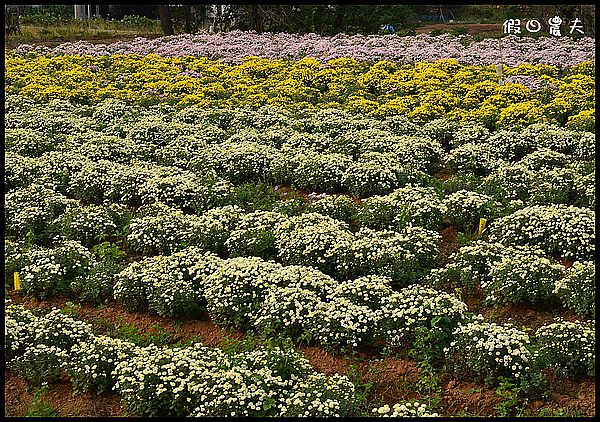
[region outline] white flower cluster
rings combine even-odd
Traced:
[[[310,332],[310,324],[311,318],[315,310],[323,301],[318,294],[309,289],[295,286],[274,286],[269,289],[256,313],[256,317],[254,321],[255,328],[261,333],[268,337],[273,335],[278,336],[285,336],[296,339],[312,339]],[[331,330],[330,326],[327,330]]]
[[[388,296],[382,297],[381,306],[377,311],[379,322],[378,333],[392,345],[397,346],[408,344],[414,340],[415,331],[419,328],[430,329],[433,319],[444,319],[443,324],[446,328],[453,328],[464,319],[467,305],[452,295],[419,285],[412,285],[397,292],[393,292]]]
[[[257,211],[250,213],[241,215],[239,220],[234,230],[230,232],[229,236],[225,242],[226,247],[232,257],[241,256],[258,256],[266,259],[273,258],[276,254],[274,229],[277,224],[284,221],[287,217],[279,212],[269,211]]]
[[[77,134],[68,136],[64,143],[61,144],[59,150],[66,152],[77,152],[77,154],[91,161],[106,160],[122,164],[127,164],[133,161],[150,161],[155,153],[155,146],[146,142],[137,141],[127,138],[91,131],[83,134]]]
[[[61,377],[63,363],[67,361],[69,354],[62,348],[54,345],[36,344],[28,347],[22,355],[17,357],[11,362],[11,366],[22,376],[34,385],[40,385],[45,382],[57,381]]]
[[[74,391],[83,392],[95,389],[99,394],[112,389],[115,381],[112,375],[115,368],[118,363],[132,358],[136,347],[133,343],[102,335],[94,336],[88,341],[82,341],[75,344],[70,350],[69,357],[63,365],[73,384]]]
[[[354,386],[346,377],[337,375],[330,377],[315,372],[304,358],[296,352],[279,348],[265,349],[228,355],[216,349],[209,349],[196,344],[192,347],[167,349],[154,346],[137,349],[133,359],[120,362],[114,372],[116,380],[115,389],[123,398],[128,409],[141,416],[309,416],[320,415],[339,416],[352,415],[356,400]]]
[[[210,173],[208,178],[202,178],[193,173],[173,166],[167,167],[141,161],[133,161],[127,164],[120,164],[116,162],[105,160],[85,162],[78,171],[71,175],[69,185],[68,192],[76,198],[95,203],[109,203],[120,202],[133,206],[137,206],[143,203],[164,202],[168,204],[183,206],[197,211],[207,209],[222,202],[230,193],[233,187],[230,182],[222,180],[212,180]]]
[[[5,193],[17,189],[29,186],[35,178],[37,159],[24,156],[12,152],[6,151],[4,159],[4,181]]]
[[[477,144],[487,140],[490,136],[489,130],[481,124],[476,122],[464,122],[453,132],[449,141],[450,148],[456,148],[462,145],[470,143]],[[428,128],[433,121],[424,126],[423,131],[426,135]]]
[[[358,305],[366,306],[375,311],[380,308],[385,298],[392,295],[391,279],[387,277],[368,275],[353,280],[349,280],[341,282],[334,287],[330,295],[334,299],[346,299]]]
[[[35,240],[42,243],[47,242],[56,232],[56,228],[53,224],[56,218],[63,214],[68,208],[72,208],[78,206],[78,202],[66,197],[61,194],[37,184],[33,184],[25,188],[13,190],[5,194],[5,226],[8,234],[16,236],[20,239],[24,239],[28,233],[35,236]]]
[[[512,249],[508,250],[505,246],[499,243],[478,240],[462,247],[455,253],[450,256],[451,262],[442,268],[433,268],[426,278],[426,282],[434,287],[441,288],[466,288],[469,293],[473,293],[481,283],[490,281],[490,272],[493,266],[502,259],[503,255],[512,253]]]
[[[32,168],[25,168],[24,171],[33,183],[39,184],[68,196],[70,195],[69,189],[72,175],[76,174],[89,160],[85,157],[80,155],[75,151],[50,151],[32,160],[28,165],[31,164]]]
[[[277,149],[270,146],[248,141],[234,142],[230,138],[227,142],[209,146],[202,150],[198,151],[198,158],[192,161],[190,166],[195,169],[212,170],[225,177],[235,183],[240,183],[264,181],[270,173],[271,164],[279,152]]]
[[[200,178],[193,173],[189,172],[184,172],[180,174],[159,175],[148,178],[143,185],[139,187],[142,203],[147,204],[158,202],[189,209],[196,211],[202,211],[208,209],[213,204],[217,204],[223,200],[218,198],[224,194],[227,195],[232,188],[229,182],[220,182],[218,186],[213,186]],[[220,192],[216,192],[215,188]]]
[[[481,282],[481,287],[485,295],[485,303],[499,305],[510,303],[512,304],[525,302],[537,304],[546,302],[552,298],[555,285],[564,275],[564,266],[545,257],[542,251],[529,251],[521,252],[516,250],[513,254],[503,256],[500,261],[493,265],[490,272],[490,278]]]
[[[553,293],[557,295],[565,305],[567,307],[583,316],[595,318],[595,291],[596,287],[595,270],[595,261],[587,261],[585,262],[574,262],[571,268],[568,269],[564,277],[556,281]]]
[[[538,347],[539,358],[544,366],[550,367],[562,375],[570,377],[576,377],[583,374],[593,377],[595,376],[595,321],[571,322],[558,319],[554,323],[540,327],[535,334],[535,339]]]
[[[161,203],[155,203],[148,207],[141,208],[139,212],[142,215],[131,219],[127,240],[129,247],[132,251],[150,255],[157,254],[169,254],[190,245],[200,245],[200,234],[197,229],[200,224],[200,217],[193,215],[186,215],[180,210]]]
[[[197,223],[194,224],[194,230],[198,234],[201,246],[205,249],[217,252],[223,251],[226,242],[230,236],[231,232],[237,227],[239,219],[244,215],[242,209],[235,205],[227,205],[227,206],[212,208],[197,218]]]
[[[294,132],[285,140],[281,146],[282,151],[312,151],[322,153],[328,152],[333,153],[349,154],[353,151],[346,147],[345,143],[335,142],[342,140],[340,137],[334,138],[325,134],[321,133]]]
[[[362,200],[358,215],[358,221],[369,228],[384,229],[396,229],[403,228],[409,225],[420,226],[434,230],[438,229],[447,210],[440,197],[432,187],[425,187],[408,185],[385,196],[376,196]]]
[[[18,305],[11,303],[9,299],[5,299],[5,314],[4,345],[5,363],[7,364],[16,356],[21,355],[32,341],[34,334],[31,329],[31,324],[35,319],[35,315],[30,311]]]
[[[530,344],[529,336],[524,332],[513,327],[509,324],[501,325],[479,321],[475,321],[464,324],[460,324],[453,333],[454,339],[448,348],[444,349],[447,357],[453,360],[458,368],[466,372],[471,373],[481,378],[492,380],[502,377],[518,381],[528,376],[532,368],[534,357],[528,348]]]
[[[8,353],[5,353],[5,363],[14,368],[33,383],[37,384],[58,379],[61,375],[64,363],[69,359],[71,348],[77,343],[89,340],[92,336],[91,327],[87,324],[73,319],[63,314],[57,308],[43,316],[39,317],[19,306],[5,302],[5,337],[7,341],[5,345],[5,352],[8,348]]]
[[[199,169],[204,168],[204,164],[194,158],[199,155],[201,151],[205,151],[208,146],[221,141],[222,139],[226,138],[225,132],[221,129],[211,124],[207,123],[198,131],[190,135],[183,135],[169,141],[162,147],[159,148],[155,151],[156,163],[166,166],[174,166],[191,169]]]
[[[575,201],[575,205],[588,208],[595,209],[595,172],[591,172],[584,175],[579,175],[574,178],[574,189],[576,193],[577,200]]]
[[[480,218],[489,219],[492,212],[497,205],[491,196],[478,193],[466,190],[460,190],[446,196],[443,201],[447,211],[446,216],[456,227],[467,233],[472,233],[477,226]]]
[[[223,250],[228,239],[238,224],[239,219],[244,216],[243,211],[240,207],[233,205],[213,208],[201,215],[189,215],[178,209],[159,202],[138,209],[137,217],[131,219],[127,238],[130,248],[134,251],[146,254],[167,254],[192,245],[201,246],[206,249],[218,252]],[[245,219],[252,221],[251,217]],[[240,237],[240,232],[235,234]]]
[[[331,195],[317,200],[310,203],[308,207],[308,211],[317,213],[328,216],[334,219],[347,222],[354,218],[357,211],[357,206],[348,196],[342,195]]]
[[[168,119],[168,115],[172,114],[172,109],[168,107],[163,108],[162,113],[160,105],[151,113],[141,115],[133,122],[124,126],[125,137],[131,139],[136,142],[148,143],[158,146],[163,146],[168,142],[182,135],[188,135],[194,133],[196,126]]]
[[[20,271],[23,290],[39,298],[44,299],[55,294],[71,295],[70,283],[79,276],[85,275],[98,264],[93,254],[81,244],[75,241],[66,241],[53,248],[38,248],[27,251],[24,257],[25,264]]]
[[[52,137],[46,137],[39,133],[31,129],[23,128],[17,128],[15,129],[7,129],[4,136],[5,144],[5,151],[28,157],[37,157],[47,152],[55,149],[56,143]]]
[[[327,191],[327,192],[340,190],[342,178],[352,162],[352,158],[346,155],[337,153],[321,154],[299,152],[300,157],[294,159],[298,164],[296,167],[288,170],[294,177],[292,183],[302,189]]]
[[[276,347],[261,348],[248,352],[225,353],[219,349],[207,348],[198,343],[188,347],[138,347],[132,343],[104,336],[94,336],[89,325],[71,318],[55,310],[38,318],[21,307],[6,303],[5,310],[6,329],[14,358],[9,363],[32,382],[39,383],[55,380],[65,371],[71,379],[77,391],[86,391],[93,388],[100,392],[113,388],[122,398],[128,410],[138,416],[283,416],[351,416],[357,414],[357,398],[354,386],[347,377],[339,375],[328,376],[316,372],[305,357],[295,350]],[[23,342],[14,348],[17,337]]]
[[[112,204],[107,206],[101,205],[91,205],[83,207],[74,207],[69,209],[59,217],[57,223],[60,229],[60,233],[65,239],[72,240],[76,240],[88,246],[103,240],[108,237],[114,236],[119,232],[123,231],[127,220],[128,211],[125,207],[119,204]]]
[[[357,277],[362,275],[373,274],[390,277],[396,286],[405,286],[413,282],[418,282],[432,268],[437,265],[440,256],[438,242],[442,239],[438,233],[419,227],[408,226],[398,232],[386,230],[379,231],[363,228],[355,234],[350,244],[342,243],[335,245],[334,250],[336,261],[336,273],[344,277]]]
[[[275,225],[275,242],[279,258],[286,264],[296,264],[314,266],[329,274],[334,273],[335,259],[334,249],[348,247],[354,238],[346,223],[315,213],[306,213],[298,216],[294,216]]]
[[[417,182],[420,176],[424,176],[423,172],[401,164],[397,158],[390,153],[377,153],[376,152],[363,154],[358,161],[352,163],[344,174],[342,180],[342,185],[349,190],[351,194],[363,197],[375,194],[385,194],[393,190],[401,187],[410,182]]]
[[[196,307],[198,303],[203,303],[207,284],[206,279],[218,268],[221,261],[217,256],[194,247],[190,247],[170,256],[158,256],[149,258],[133,263],[116,275],[114,290],[114,298],[121,302],[130,310],[136,310],[147,305],[149,309],[163,316],[184,315]]]
[[[436,417],[440,416],[438,413],[432,412],[428,409],[426,404],[417,402],[395,403],[392,408],[387,404],[381,407],[372,409],[374,416],[385,417]]]
[[[328,348],[345,351],[356,347],[360,344],[369,344],[374,340],[378,323],[377,313],[367,306],[357,304],[343,297],[333,297],[329,302],[320,302],[308,317],[308,327],[315,340],[320,344]]]
[[[526,245],[537,246],[546,251],[547,253],[569,259],[591,259],[594,253],[595,229],[595,211],[585,208],[555,204],[546,206],[532,206],[517,211],[512,214],[494,221],[489,227],[491,241],[497,241],[506,245]]]
[[[207,301],[207,309],[214,321],[220,324],[225,324],[248,328],[252,326],[258,307],[263,300],[267,290],[274,287],[270,282],[272,280],[262,275],[280,268],[280,264],[263,260],[257,257],[241,257],[230,259],[206,280],[206,289],[204,293]]]
[[[485,176],[489,174],[505,163],[494,153],[492,148],[486,143],[465,143],[453,149],[445,157],[444,164],[455,173],[470,173],[479,176]]]

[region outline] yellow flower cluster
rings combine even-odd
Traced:
[[[7,92],[21,94],[43,102],[59,98],[82,104],[92,104],[107,98],[117,98],[144,105],[166,102],[181,107],[192,105],[203,107],[259,107],[267,104],[291,110],[335,108],[378,116],[405,115],[416,121],[427,121],[441,117],[480,121],[491,127],[501,127],[547,121],[565,125],[570,118],[573,125],[586,124],[595,100],[593,63],[584,64],[564,75],[554,66],[525,64],[505,69],[505,76],[523,75],[543,83],[544,89],[531,88],[519,83],[499,84],[494,66],[476,66],[462,65],[452,59],[403,65],[386,61],[370,64],[348,58],[336,59],[323,64],[311,58],[292,61],[248,57],[239,65],[229,65],[202,57],[182,57],[168,58],[156,56],[118,55],[96,57],[72,55],[51,57],[35,55],[24,56],[8,51],[5,55],[5,84]]]

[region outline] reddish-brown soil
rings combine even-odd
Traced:
[[[47,385],[49,390],[39,397],[38,403],[48,403],[60,416],[93,417],[114,417],[123,416],[124,410],[117,395],[110,393],[99,395],[92,393],[74,394],[71,383],[67,380]],[[28,388],[25,380],[6,368],[5,373],[5,416],[26,416],[28,412],[33,411],[34,394],[32,388]]]
[[[476,383],[459,379],[453,379],[444,385],[441,395],[442,401],[441,403],[444,408],[446,416],[455,415],[460,412],[464,412],[470,416],[495,416],[498,412],[493,408],[503,399],[497,395],[495,390],[488,388]]]
[[[449,261],[449,257],[460,249],[460,244],[457,236],[458,232],[457,228],[453,226],[450,226],[443,229],[440,233],[442,237],[440,248],[442,253],[443,259],[443,264],[446,265]]]
[[[298,346],[300,350],[317,370],[326,374],[345,374],[364,383],[374,383],[371,396],[377,404],[384,403],[391,405],[402,400],[426,400],[428,395],[418,391],[417,384],[422,374],[412,360],[380,355],[377,347],[367,348],[352,355],[335,354],[317,346]],[[100,331],[108,325],[119,327],[126,323],[133,325],[142,333],[153,333],[159,327],[163,334],[168,334],[167,342],[197,340],[208,346],[223,347],[227,339],[242,339],[245,335],[240,331],[222,329],[213,323],[204,315],[199,319],[177,319],[161,317],[144,312],[129,312],[120,304],[114,302],[100,308],[87,305],[77,305],[71,308],[76,312],[76,317],[89,322]],[[454,415],[460,412],[470,416],[485,416],[498,415],[495,408],[502,399],[495,390],[459,377],[444,374],[439,385],[441,389],[437,393],[444,416]],[[49,391],[41,399],[47,402],[62,416],[121,416],[124,411],[117,396],[109,393],[99,397],[93,393],[74,395],[70,383],[65,380],[49,386]],[[575,409],[579,415],[593,416],[595,412],[595,380],[590,378],[577,381],[563,380],[548,372],[549,394],[548,399],[530,401],[526,410],[535,416],[541,408],[554,409]],[[552,321],[558,312],[544,311],[535,308],[519,307],[487,308],[481,305],[481,298],[467,298],[470,311],[483,313],[488,319],[498,322],[510,322],[535,329],[541,325]],[[33,403],[33,395],[22,378],[7,370],[5,374],[5,416],[23,416]],[[70,300],[66,298],[54,298],[43,301],[27,296],[13,294],[10,299],[29,308],[39,308],[48,310],[54,307],[63,308]],[[563,310],[558,315],[570,320],[577,319],[575,314]]]

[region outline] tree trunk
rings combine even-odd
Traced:
[[[167,35],[174,35],[173,25],[170,13],[168,6],[164,5],[158,5],[160,19],[163,31]]]
[[[185,32],[189,34],[192,33],[192,13],[191,8],[192,6],[188,4],[189,5],[184,5],[184,9],[185,27]]]

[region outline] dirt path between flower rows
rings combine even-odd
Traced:
[[[371,395],[374,405],[393,404],[399,401],[410,399],[428,401],[432,396],[418,391],[417,385],[422,374],[411,359],[379,355],[371,350],[360,351],[352,355],[335,354],[317,346],[301,346],[297,348],[304,354],[317,371],[330,375],[335,373],[344,374],[354,378],[359,377],[363,383],[376,383]],[[200,319],[176,319],[157,316],[146,312],[128,312],[121,304],[113,302],[99,308],[87,305],[69,306],[77,314],[73,316],[90,323],[98,332],[110,325],[117,327],[126,323],[134,326],[142,333],[155,334],[159,332],[168,334],[168,343],[195,340],[212,347],[224,347],[233,339],[243,340],[244,334],[238,331],[220,328],[204,316]],[[447,374],[439,381],[438,390],[432,395],[437,397],[447,416],[463,412],[472,415],[488,416],[497,415],[496,407],[502,400],[494,390],[473,382],[456,377],[451,380]],[[49,385],[49,391],[41,396],[39,400],[46,402],[61,416],[122,416],[125,410],[119,402],[119,397],[113,393],[106,393],[99,397],[93,393],[74,395],[69,381],[62,379],[60,383]],[[566,381],[557,379],[549,373],[550,395],[549,399],[533,401],[527,406],[533,411],[543,408],[554,409],[564,408],[574,409],[582,415],[591,416],[595,415],[595,380]],[[31,408],[34,398],[32,388],[27,388],[24,379],[9,370],[5,370],[5,416],[24,416]],[[38,308],[48,311],[54,307],[64,308],[70,300],[66,298],[54,298],[43,301],[27,296],[13,294],[11,296],[12,301],[31,309]],[[508,313],[516,311],[512,308]]]

